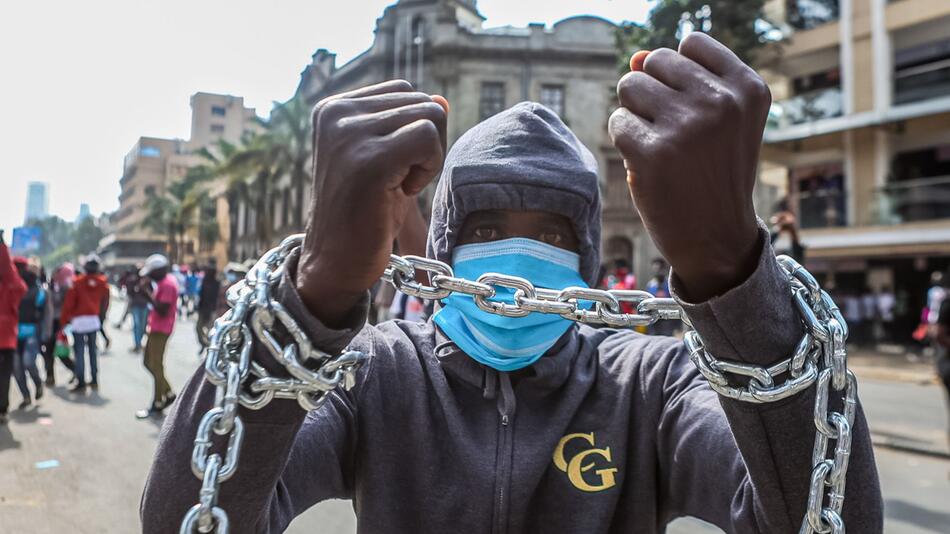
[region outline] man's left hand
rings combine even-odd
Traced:
[[[609,129],[613,142],[624,158],[628,183],[646,229],[681,281],[687,297],[696,303],[718,295],[743,282],[755,268],[760,244],[752,194],[755,183],[759,149],[771,99],[767,84],[731,51],[707,35],[696,32],[683,39],[677,51],[665,49],[652,50],[640,66],[641,55],[633,59],[632,71],[620,80],[617,91],[621,106],[610,116]]]

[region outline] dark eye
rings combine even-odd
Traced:
[[[487,241],[494,240],[498,239],[498,234],[497,230],[493,227],[487,226],[483,226],[475,228],[474,232],[474,236],[478,239]]]
[[[541,234],[541,241],[550,245],[559,246],[563,244],[564,240],[564,236],[559,232],[549,231]]]

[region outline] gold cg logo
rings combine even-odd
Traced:
[[[616,475],[618,468],[608,466],[612,461],[610,447],[596,448],[594,432],[589,433],[572,433],[561,438],[553,454],[553,463],[561,471],[565,473],[573,486],[581,491],[590,492],[597,492],[606,490],[616,485]],[[565,449],[568,443],[576,440],[586,442],[590,447],[578,452],[569,458],[565,458]],[[594,470],[592,474],[584,474],[594,469],[597,464],[596,458],[607,463],[608,467]]]

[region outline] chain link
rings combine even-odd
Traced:
[[[299,236],[292,236],[262,257],[243,280],[228,289],[227,297],[231,308],[214,323],[204,361],[205,376],[216,388],[214,407],[206,412],[199,423],[192,453],[191,468],[196,477],[202,481],[198,503],[188,510],[180,527],[179,534],[211,533],[227,534],[229,526],[227,513],[217,505],[219,486],[234,475],[238,465],[245,427],[238,410],[239,404],[254,410],[262,408],[275,398],[294,399],[306,410],[316,409],[324,403],[329,392],[340,386],[349,389],[355,384],[355,373],[366,357],[358,351],[346,351],[334,357],[313,347],[300,327],[274,298],[272,294],[282,275],[286,258],[300,242]],[[252,342],[255,335],[268,352],[288,370],[289,378],[271,376],[264,367],[251,359]],[[226,437],[225,453],[212,452],[214,435]],[[283,346],[276,331],[277,322],[293,342]]]
[[[217,387],[216,404],[200,421],[192,459],[192,470],[202,482],[199,502],[186,514],[179,533],[227,532],[227,515],[217,504],[218,486],[232,476],[237,466],[244,427],[237,410],[238,403],[249,409],[259,410],[275,398],[296,399],[305,410],[317,409],[335,387],[352,388],[356,372],[366,357],[358,351],[345,351],[336,358],[314,348],[297,323],[270,294],[280,279],[288,253],[303,242],[303,235],[293,235],[263,256],[244,280],[228,290],[229,311],[215,322],[205,362],[206,378]],[[856,405],[857,382],[847,367],[845,344],[848,328],[837,306],[806,269],[786,255],[776,258],[789,279],[792,300],[801,318],[803,334],[790,357],[769,367],[718,359],[709,353],[695,329],[687,332],[684,339],[691,360],[717,394],[749,403],[766,403],[788,398],[815,385],[814,423],[816,428],[808,504],[799,534],[845,533],[842,511]],[[660,320],[682,320],[688,327],[692,323],[672,298],[657,298],[645,291],[600,289],[573,287],[557,290],[538,288],[525,278],[489,272],[472,281],[457,277],[449,264],[428,258],[393,255],[381,279],[405,294],[428,300],[442,300],[453,294],[469,295],[481,310],[508,317],[523,317],[533,312],[558,315],[573,321],[616,327],[648,326]],[[274,377],[250,358],[252,331],[263,347],[288,370],[290,378]],[[229,438],[225,455],[210,453],[212,432]],[[273,332],[278,322],[293,341],[283,346]],[[416,280],[419,272],[428,273],[430,286]],[[842,407],[840,413],[830,403],[835,395]],[[622,312],[624,303],[632,305],[635,313]]]

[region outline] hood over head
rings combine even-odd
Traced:
[[[571,221],[578,238],[581,276],[593,287],[600,264],[600,244],[601,218],[597,165],[595,158],[553,111],[537,103],[522,102],[482,122],[469,130],[456,141],[449,152],[434,197],[427,246],[427,256],[449,263],[466,215],[476,211],[498,209],[549,212],[564,216]]]

